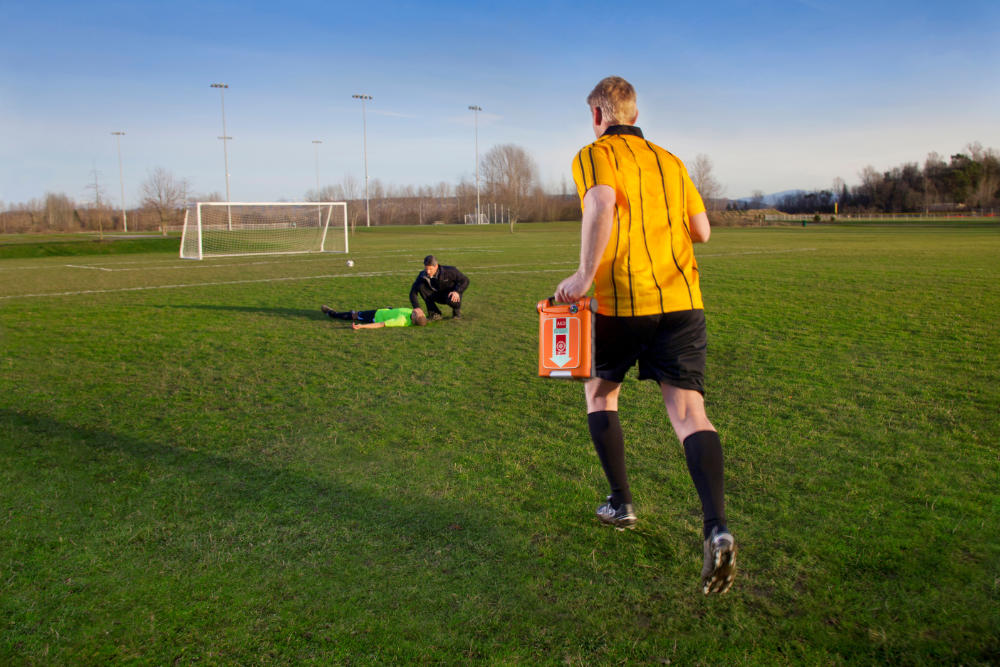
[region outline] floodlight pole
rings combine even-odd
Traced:
[[[368,178],[367,149],[366,115],[365,104],[367,100],[373,100],[372,96],[365,94],[353,94],[352,98],[361,100],[363,115],[363,147],[364,169],[365,192],[366,212],[366,226],[370,227],[370,214],[369,201]]]
[[[476,224],[480,224],[481,220],[480,203],[480,184],[479,169],[478,146],[478,113],[483,109],[477,105],[470,105],[468,108],[473,111],[474,115],[475,135],[475,165],[476,181],[477,195]]]
[[[315,147],[315,163],[316,185],[316,193],[317,201],[321,201],[320,192],[319,167],[318,157],[318,153],[319,145],[323,143],[322,140],[312,140],[312,143]]]
[[[322,201],[322,198],[320,194],[320,189],[319,170],[318,153],[319,145],[323,143],[322,140],[311,140],[315,148],[315,163],[316,185],[316,200],[318,203]],[[322,227],[322,208],[318,205],[317,209],[318,221],[319,226]]]
[[[121,201],[123,221],[123,231],[127,233],[127,217],[124,196],[123,173],[122,160],[120,142],[120,137],[125,135],[125,131],[114,131],[110,134],[116,137],[117,143],[120,179],[121,195]]]
[[[226,130],[224,103],[224,90],[228,88],[228,84],[222,83],[212,83],[210,87],[219,89],[221,103],[223,135],[219,139],[223,140],[224,152],[226,193],[228,224],[228,229],[232,230],[230,183],[230,173],[228,165],[228,156],[227,143],[232,137],[228,136]]]

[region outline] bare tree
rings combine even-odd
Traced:
[[[984,207],[992,205],[998,198],[997,193],[1000,192],[1000,172],[991,170],[984,172],[982,176],[972,189],[969,198],[969,205],[975,207]]]
[[[480,167],[482,179],[486,185],[486,189],[496,202],[509,210],[512,228],[514,223],[518,220],[537,184],[537,167],[534,161],[524,149],[514,144],[505,144],[492,147],[482,158]]]
[[[29,227],[24,231],[41,231],[45,230],[47,217],[45,210],[45,205],[43,201],[37,198],[33,198],[24,204],[22,208],[27,214],[29,218]]]
[[[307,201],[336,202],[345,200],[342,186],[338,184],[322,186],[317,195],[311,190],[307,192],[307,197],[316,197],[314,198],[307,198]]]
[[[364,203],[356,201],[359,197],[360,185],[358,180],[352,173],[346,173],[342,179],[341,186],[344,201],[348,202],[348,206],[351,231],[354,232],[358,221],[361,215],[364,211]]]
[[[966,151],[973,161],[978,162],[983,162],[985,158],[992,153],[992,149],[984,149],[980,141],[975,141],[966,145]]]
[[[998,198],[997,194],[1000,190],[1000,156],[995,149],[990,148],[986,149],[977,141],[967,145],[966,149],[973,161],[981,165],[981,172],[978,179],[974,179],[968,201],[969,205],[975,207],[982,207],[991,206]]]
[[[341,181],[341,186],[345,198],[351,200],[358,198],[360,186],[357,178],[352,173],[346,173]]]
[[[44,215],[43,219],[46,229],[66,231],[72,228],[74,218],[75,204],[67,195],[60,193],[46,193],[42,206],[38,207]]]
[[[861,181],[860,192],[863,198],[863,207],[869,208],[874,206],[878,200],[879,188],[882,182],[882,176],[872,165],[866,165],[859,174]]]
[[[707,208],[711,209],[716,208],[724,193],[724,188],[718,180],[713,175],[713,164],[710,158],[704,154],[697,154],[690,167],[689,173],[694,184],[701,196]]]
[[[172,173],[162,167],[157,167],[149,172],[149,178],[141,185],[142,206],[152,211],[158,216],[161,234],[165,235],[168,223],[175,220],[181,207],[185,203],[185,199],[188,188],[185,180],[175,178]]]

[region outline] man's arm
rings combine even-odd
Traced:
[[[457,274],[456,279],[456,283],[452,291],[456,291],[461,294],[466,290],[469,285],[469,278],[456,268],[455,273]]]
[[[691,238],[694,243],[703,243],[708,242],[711,233],[710,222],[706,212],[703,211],[690,217],[689,221]]]
[[[454,284],[452,289],[449,293],[449,298],[452,303],[456,303],[460,301],[462,295],[469,284],[469,278],[456,268],[452,267],[455,275],[453,276]]]
[[[385,323],[380,322],[363,324],[355,322],[352,325],[352,329],[367,329],[382,328],[386,326]]]
[[[412,307],[415,309],[419,308],[418,295],[419,297],[419,287],[423,273],[417,275],[418,276],[411,287],[409,295],[409,299]]]
[[[562,302],[572,302],[584,296],[593,282],[599,263],[609,239],[613,225],[616,196],[613,188],[606,185],[598,185],[588,189],[584,196],[581,238],[580,263],[576,272],[561,282],[554,293],[556,300]]]

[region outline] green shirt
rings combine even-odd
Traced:
[[[374,321],[376,323],[382,323],[387,327],[406,327],[414,325],[411,318],[413,308],[384,308],[376,310]]]

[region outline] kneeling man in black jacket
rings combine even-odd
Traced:
[[[469,279],[454,266],[439,265],[437,260],[432,254],[424,258],[424,270],[420,272],[412,286],[409,296],[410,301],[413,308],[419,308],[418,295],[424,300],[428,320],[440,320],[442,316],[437,304],[447,304],[452,308],[453,318],[461,318],[461,309],[463,294],[469,283]]]

